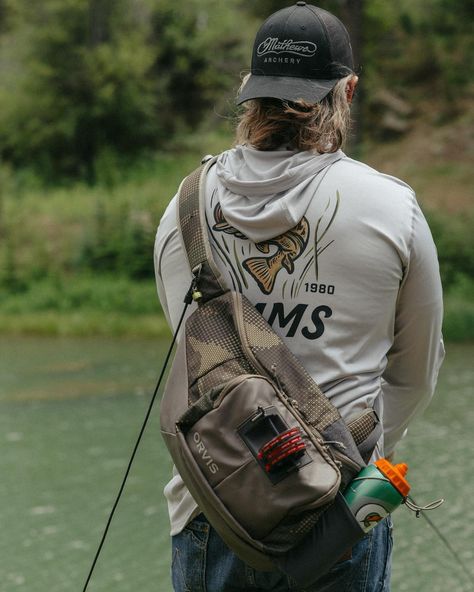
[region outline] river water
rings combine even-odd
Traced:
[[[164,342],[131,340],[2,338],[0,342],[0,592],[80,592],[142,421],[166,347]],[[413,495],[420,505],[444,496],[447,503],[429,516],[455,548],[459,556],[474,576],[474,464],[473,443],[474,421],[474,346],[449,346],[435,400],[423,417],[414,423],[407,438],[399,448],[398,458],[408,463]],[[99,592],[170,592],[168,519],[161,491],[170,473],[170,462],[159,435],[158,412],[154,410],[89,590]],[[392,592],[466,592],[470,589],[467,579],[427,522],[402,508],[394,514],[395,551]]]

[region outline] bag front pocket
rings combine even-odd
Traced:
[[[338,492],[333,504],[325,511],[311,531],[295,546],[280,558],[275,559],[275,563],[281,571],[295,580],[299,586],[306,587],[310,586],[330,570],[352,546],[365,536],[364,532],[350,510],[342,494]]]
[[[339,486],[340,475],[332,460],[308,433],[282,399],[272,383],[262,376],[245,375],[203,397],[197,402],[195,410],[189,409],[180,422],[188,449],[199,471],[200,478],[204,478],[213,489],[215,494],[230,513],[246,530],[251,536],[258,539],[266,536],[285,516],[309,509],[317,508],[333,499]],[[298,430],[300,440],[304,445],[304,459],[288,466],[288,470],[281,471],[282,463],[276,463],[277,479],[270,478],[263,461],[257,457],[258,445],[252,448],[252,443],[258,442],[254,433],[249,441],[249,429],[242,429],[265,412],[274,420],[278,417],[281,424],[279,429]],[[265,432],[262,437],[263,445],[273,435]],[[277,461],[279,457],[270,457]],[[196,420],[192,423],[190,417]]]

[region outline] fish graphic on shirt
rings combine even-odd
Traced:
[[[223,214],[222,209],[219,202],[214,209],[214,214],[215,224],[212,229],[214,230],[227,233],[235,236],[238,238],[247,240],[246,236],[228,223]]]
[[[264,254],[270,253],[270,247],[276,247],[276,253],[268,257],[252,257],[244,260],[241,265],[255,280],[263,293],[270,294],[274,288],[276,277],[283,268],[291,275],[295,270],[294,262],[304,251],[308,242],[310,228],[307,220],[304,216],[297,225],[283,234],[269,240],[260,242],[255,244],[256,248]],[[219,203],[214,210],[215,224],[212,229],[234,235],[239,238],[246,239],[247,237],[226,222]]]
[[[285,233],[267,241],[261,242],[256,244],[256,248],[263,253],[270,253],[270,246],[276,246],[277,250],[275,254],[269,257],[255,257],[247,259],[242,263],[243,267],[253,276],[262,291],[266,294],[270,294],[273,289],[277,275],[284,268],[289,274],[293,273],[295,269],[294,262],[304,251],[307,245],[309,236],[309,223],[304,216],[297,225]]]

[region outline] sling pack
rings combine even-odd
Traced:
[[[163,437],[181,477],[201,510],[228,546],[247,563],[260,570],[275,570],[275,565],[306,582],[327,570],[363,533],[347,508],[340,492],[365,465],[381,433],[375,413],[370,409],[348,425],[301,364],[245,296],[226,287],[212,256],[206,226],[204,201],[206,173],[215,161],[215,157],[191,174],[182,184],[178,200],[178,223],[193,276],[192,293],[199,306],[186,320],[161,403],[161,428]],[[325,552],[311,558],[306,577],[300,565],[305,556],[303,551],[323,537]],[[327,532],[332,529],[338,533],[334,538]],[[348,535],[341,541],[341,529]]]

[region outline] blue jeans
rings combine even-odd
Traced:
[[[337,564],[311,588],[302,589],[290,578],[279,572],[263,572],[255,570],[239,559],[225,544],[201,513],[180,533],[172,538],[172,581],[175,592],[244,592],[248,591],[297,592],[390,592],[390,582],[392,542],[392,528],[390,518],[380,523],[352,548],[352,557]]]

